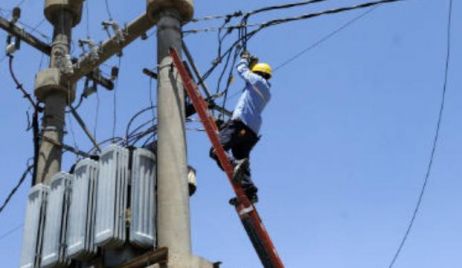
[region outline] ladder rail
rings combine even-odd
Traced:
[[[184,87],[193,104],[196,111],[199,116],[218,158],[237,197],[237,201],[235,208],[248,235],[264,267],[284,268],[284,266],[270,237],[256,209],[247,197],[241,186],[233,180],[233,175],[234,169],[228,158],[226,153],[219,140],[219,130],[213,118],[208,109],[208,105],[202,97],[198,89],[198,86],[194,83],[177,52],[175,48],[171,48],[170,53],[173,63],[181,78]]]

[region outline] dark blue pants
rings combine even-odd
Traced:
[[[220,142],[224,149],[228,153],[228,157],[230,161],[234,166],[236,160],[240,160],[245,158],[249,158],[251,151],[258,141],[259,137],[248,127],[245,124],[238,120],[229,120],[223,127],[219,132],[219,136]],[[250,168],[245,172],[245,175],[241,182],[241,184],[246,191],[256,191],[256,188],[251,179]],[[223,169],[212,147],[210,150],[210,157],[214,159],[217,163],[220,168]],[[229,151],[233,154],[229,155]]]

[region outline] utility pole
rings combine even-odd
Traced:
[[[49,68],[38,73],[36,79],[35,94],[38,99],[45,104],[42,126],[42,138],[40,146],[37,164],[37,176],[34,183],[49,183],[51,177],[61,169],[62,150],[61,146],[63,139],[63,135],[65,120],[65,109],[66,105],[72,103],[75,97],[75,84],[68,81],[66,71],[72,68],[69,53],[72,35],[71,34],[72,29],[80,22],[82,10],[82,0],[45,0],[45,7],[44,12],[47,19],[54,27],[53,40],[51,47],[50,63]]]
[[[218,267],[218,263],[214,264],[198,256],[192,256],[190,222],[186,151],[184,91],[169,54],[169,48],[173,47],[180,51],[182,46],[182,37],[181,26],[191,20],[193,15],[193,0],[146,0],[148,9],[113,36],[98,45],[98,57],[88,54],[84,55],[78,59],[73,59],[69,56],[73,28],[81,22],[83,0],[45,0],[44,12],[47,19],[54,27],[53,42],[49,45],[0,16],[0,28],[19,38],[43,53],[50,56],[50,63],[48,68],[37,73],[35,83],[35,95],[40,102],[44,103],[44,111],[42,124],[41,139],[37,164],[37,174],[33,182],[49,184],[52,176],[61,171],[62,150],[67,147],[63,143],[65,120],[65,108],[75,100],[75,84],[84,76],[109,89],[113,88],[113,82],[93,71],[102,63],[119,52],[151,28],[157,24],[158,50],[158,137],[157,212],[157,245],[154,245],[154,250],[134,258],[119,267],[140,267],[144,264],[160,261],[161,265],[152,267],[193,268],[207,268]],[[93,262],[98,268],[102,259],[97,258]]]
[[[192,254],[191,242],[189,200],[187,177],[187,169],[185,127],[184,94],[180,79],[172,64],[172,60],[169,55],[169,48],[173,47],[181,51],[182,41],[181,25],[191,20],[193,13],[193,5],[192,0],[148,0],[148,13],[157,24],[157,44],[158,84],[157,88],[158,120],[157,173],[157,195],[158,199],[157,220],[158,246],[169,248],[169,267],[189,267]]]

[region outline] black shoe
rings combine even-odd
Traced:
[[[255,192],[253,195],[249,196],[248,197],[250,202],[253,204],[257,203],[259,201],[258,196]]]
[[[230,199],[229,202],[230,205],[236,206],[238,202],[236,197],[234,197]]]
[[[239,182],[242,181],[242,180],[245,175],[246,171],[248,171],[249,167],[249,162],[248,158],[243,158],[245,159],[237,160],[235,166],[234,165],[233,179],[235,182]]]
[[[258,202],[258,198],[257,191],[258,193],[258,188],[252,185],[250,186],[245,188],[244,190],[246,195],[251,203],[253,203],[253,204]]]
[[[254,195],[248,196],[247,194],[247,197],[252,204],[254,204],[258,202],[258,197],[256,193],[252,194]],[[236,197],[229,199],[229,204],[235,206],[238,204],[238,199]]]

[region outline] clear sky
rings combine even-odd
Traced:
[[[421,187],[429,158],[442,91],[446,48],[447,0],[409,0],[380,7],[312,50],[277,71],[272,82],[273,99],[265,111],[261,140],[252,153],[253,177],[260,190],[259,211],[287,267],[346,268],[387,268],[409,222]],[[449,268],[462,267],[462,180],[462,131],[461,49],[462,4],[454,0],[452,52],[446,103],[434,166],[420,213],[403,251],[396,264],[396,268]],[[191,216],[194,253],[213,261],[223,261],[223,267],[260,267],[259,261],[232,207],[227,204],[232,193],[224,175],[208,157],[209,143],[204,133],[193,130],[200,124],[193,124],[188,134],[188,162],[198,170],[198,191],[191,199]],[[0,201],[4,199],[16,183],[32,153],[31,132],[26,132],[28,103],[19,94],[8,74],[7,61],[0,63],[0,118],[2,125],[0,149]],[[277,66],[360,14],[363,10],[316,18],[269,28],[250,41],[247,48],[261,59]],[[141,73],[142,68],[154,68],[156,63],[156,39],[152,37],[145,41],[137,41],[124,51],[117,91],[117,135],[123,135],[128,119],[140,109],[149,106],[149,79]],[[22,230],[26,198],[31,183],[29,178],[0,217],[0,260],[3,267],[18,267],[21,250]],[[80,112],[91,129],[96,128],[98,141],[112,136],[114,93],[99,87],[99,106],[95,94],[85,101]],[[196,17],[250,10],[284,1],[220,1],[195,1]],[[107,37],[99,22],[108,18],[103,1],[88,1],[89,11],[74,32],[75,41],[88,35],[99,42]],[[33,49],[23,44],[15,59],[16,74],[28,90],[32,90],[35,73],[49,62]],[[216,33],[201,33],[184,37],[200,69],[207,70],[217,53]],[[253,18],[250,22],[259,22],[363,2],[358,0],[329,0],[324,3],[285,11],[277,11]],[[127,23],[144,11],[145,1],[110,1],[111,14],[118,22]],[[35,26],[43,19],[43,1],[27,0],[22,4],[24,24]],[[74,120],[67,118],[68,130],[65,140],[67,144],[75,144],[87,151],[91,145]],[[190,29],[218,26],[222,21],[209,21],[184,27]],[[64,157],[63,170],[67,170],[77,158],[67,153]],[[1,0],[0,8],[10,10],[19,0]],[[51,36],[52,30],[47,21],[37,28],[44,35]],[[231,87],[231,94],[238,93],[244,83],[237,78]],[[117,62],[116,58],[108,61],[103,68],[106,73]],[[215,91],[217,75],[206,81]],[[236,101],[236,96],[227,103],[231,110]],[[78,56],[81,50],[74,45],[73,55]],[[238,34],[233,32],[228,41],[235,41]],[[5,40],[6,34],[0,31],[0,41]],[[13,229],[18,229],[5,237],[1,235]]]

